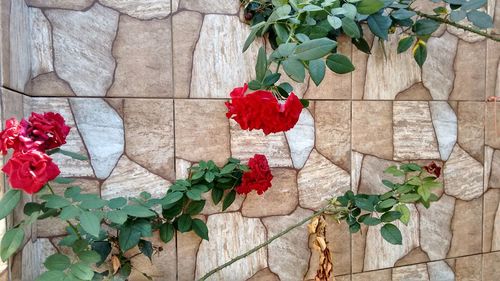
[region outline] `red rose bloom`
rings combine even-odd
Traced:
[[[70,129],[65,123],[64,118],[60,114],[52,112],[48,112],[42,114],[34,113],[28,118],[29,123],[26,127],[26,135],[33,141],[35,146],[40,150],[44,151],[50,149],[56,148],[66,143],[66,138],[69,133]]]
[[[250,171],[244,173],[242,177],[242,181],[240,185],[235,188],[236,192],[240,194],[247,194],[253,190],[254,190],[260,195],[264,193],[271,186],[271,182],[273,178],[266,157],[263,155],[257,154],[252,158],[250,158],[248,164]]]
[[[233,118],[239,124],[241,128],[245,130],[262,129],[265,135],[289,130],[294,127],[298,120],[303,107],[298,97],[292,92],[285,102],[280,104],[272,92],[261,90],[244,95],[248,88],[246,83],[244,87],[236,88],[231,92],[231,101],[225,103],[228,110],[226,114],[227,118]]]
[[[434,162],[432,162],[426,166],[423,167],[428,173],[436,176],[436,178],[439,178],[441,174],[441,169],[443,169],[439,166],[433,161]]]
[[[19,136],[21,132],[21,127],[19,123],[15,118],[11,118],[6,121],[6,125],[4,130],[0,132],[0,151],[2,155],[6,155],[7,153],[7,149],[13,149],[18,150],[20,142],[19,140]]]
[[[29,150],[31,151],[20,153],[22,152],[16,152],[2,169],[3,172],[8,176],[10,184],[12,188],[22,190],[29,194],[37,193],[47,182],[56,178],[60,173],[58,166],[52,162],[52,159],[44,153],[36,150]]]

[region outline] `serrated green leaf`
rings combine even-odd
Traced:
[[[206,201],[204,200],[200,200],[202,201],[191,201],[187,207],[185,212],[190,215],[196,215],[200,213],[203,209],[205,205]]]
[[[13,255],[20,247],[21,246],[24,239],[25,234],[23,229],[19,227],[15,228],[13,228],[4,233],[3,237],[0,244],[0,257],[3,262],[7,261],[9,257]]]
[[[308,61],[318,59],[323,57],[332,51],[336,47],[337,43],[331,39],[325,38],[319,38],[317,39],[309,40],[297,46],[294,51],[294,56],[301,60]]]
[[[86,211],[81,213],[79,217],[80,223],[80,224],[85,231],[91,235],[95,237],[99,237],[100,227],[100,220],[98,216],[97,216],[92,212],[91,212]]]
[[[326,67],[324,61],[321,59],[317,59],[315,60],[311,60],[309,63],[309,71],[311,78],[317,87],[318,86],[324,78],[325,74]]]
[[[167,242],[171,241],[174,236],[175,232],[174,226],[172,224],[168,223],[165,223],[160,226],[160,239],[165,243],[169,243]]]
[[[327,65],[329,69],[336,73],[341,74],[352,72],[355,68],[349,58],[341,54],[336,53],[338,54],[333,54],[327,57],[326,61],[326,65]]]
[[[78,263],[71,265],[70,270],[71,273],[76,277],[81,280],[92,280],[93,276],[94,276],[94,272],[91,267],[85,264],[80,262],[81,263]]]
[[[381,209],[386,209],[391,207],[397,203],[397,200],[396,200],[392,198],[388,199],[387,199],[379,203],[378,206]]]
[[[359,38],[361,35],[360,30],[358,26],[354,20],[348,17],[344,17],[341,21],[342,21],[342,29],[344,33],[348,36],[352,38]]]
[[[224,199],[223,204],[223,209],[221,210],[225,211],[234,201],[236,197],[236,192],[237,191],[233,190],[229,192]]]
[[[100,254],[98,252],[91,250],[86,250],[88,251],[83,251],[78,254],[78,257],[80,261],[89,265],[92,265],[97,263],[100,262],[101,258]]]
[[[256,80],[261,81],[265,78],[266,73],[267,69],[267,59],[266,52],[264,48],[265,47],[260,47],[258,53],[257,60],[255,68],[256,74]]]
[[[12,212],[19,202],[21,198],[22,192],[19,190],[10,189],[7,193],[5,193],[0,201],[0,220],[4,218]]]
[[[128,217],[126,212],[122,210],[114,210],[108,212],[107,215],[108,220],[116,224],[122,225],[126,221]]]
[[[413,193],[407,193],[409,194],[405,194],[401,195],[399,201],[402,203],[413,203],[419,200],[421,196],[419,194]]]
[[[155,213],[146,207],[139,205],[127,205],[121,210],[123,211],[127,214],[134,217],[142,218],[151,217],[155,216]]]
[[[119,198],[114,198],[109,200],[108,203],[108,207],[112,209],[118,209],[123,207],[127,204],[127,200],[126,199],[122,197],[117,197]]]
[[[167,195],[163,198],[162,203],[164,205],[169,205],[175,203],[180,200],[181,200],[184,195],[182,192],[169,192],[171,193],[167,193]]]
[[[369,28],[373,34],[385,40],[388,40],[388,35],[389,29],[392,24],[392,22],[391,18],[380,13],[370,15],[367,19],[367,21]]]
[[[395,210],[401,213],[401,218],[400,216],[399,220],[406,225],[408,225],[408,223],[410,219],[410,211],[408,207],[404,204],[399,204],[401,205],[396,206]]]
[[[46,200],[45,207],[50,208],[55,208],[53,209],[62,208],[71,205],[71,202],[65,198],[61,196],[57,195],[49,194],[47,195],[43,195],[41,198],[44,200]]]
[[[211,195],[214,205],[217,205],[221,200],[224,194],[224,191],[220,189],[216,188],[213,188],[212,191]]]
[[[177,229],[182,233],[190,231],[192,226],[192,219],[190,215],[184,214],[180,216],[177,221]]]
[[[417,35],[420,36],[430,35],[438,29],[440,24],[437,22],[433,20],[429,19],[421,19],[417,21],[416,21],[414,25],[414,30]]]
[[[377,218],[373,217],[367,217],[361,222],[365,224],[365,225],[372,226],[377,225],[381,223],[381,220]]]
[[[415,40],[415,38],[414,36],[410,36],[402,39],[398,42],[397,53],[402,53],[409,49],[413,44]]]
[[[382,222],[392,222],[392,221],[400,219],[402,215],[399,211],[388,211],[383,214],[380,219],[381,219]]]
[[[293,80],[299,82],[303,82],[305,78],[305,68],[303,64],[298,60],[293,58],[289,58],[285,60],[284,60],[282,64],[286,74]]]
[[[388,223],[383,226],[380,231],[383,238],[388,242],[395,245],[401,245],[402,243],[402,236],[400,231],[395,225]]]
[[[81,210],[77,207],[73,205],[70,205],[65,207],[60,211],[59,218],[63,220],[70,220],[75,218],[80,215]]]
[[[202,220],[198,219],[193,219],[192,222],[192,228],[195,233],[201,238],[207,240],[209,240],[208,233],[208,229],[206,225]]]
[[[493,27],[493,21],[491,17],[487,14],[485,12],[476,10],[473,10],[467,13],[467,19],[471,22],[477,27],[481,29],[485,29]]]
[[[44,266],[50,271],[63,271],[68,268],[71,264],[71,262],[68,256],[61,254],[54,254],[48,257],[47,257],[44,263]]]

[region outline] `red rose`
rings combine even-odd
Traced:
[[[31,150],[27,152],[16,152],[13,156],[1,170],[8,176],[11,187],[15,189],[20,189],[29,194],[37,193],[47,182],[56,178],[60,173],[58,166],[52,162],[52,159],[44,153],[37,150]]]
[[[244,130],[262,129],[265,135],[289,130],[294,127],[298,120],[303,107],[297,96],[292,92],[285,102],[280,104],[272,92],[261,90],[244,95],[248,88],[246,83],[244,87],[236,88],[231,92],[231,101],[225,103],[228,110],[226,114],[227,118],[233,118],[240,126]]]
[[[441,174],[441,169],[443,169],[439,166],[433,161],[434,162],[432,162],[426,166],[422,167],[430,174],[432,174],[436,176],[436,178],[439,178]]]
[[[52,112],[48,112],[42,114],[34,113],[28,118],[29,124],[27,127],[27,136],[34,142],[36,147],[40,150],[44,151],[50,149],[56,148],[66,143],[66,138],[69,133],[70,129],[65,123],[64,118],[60,114]]]
[[[266,157],[263,155],[257,154],[252,158],[250,158],[248,164],[250,171],[244,173],[242,177],[242,181],[240,185],[235,189],[237,193],[242,194],[247,194],[253,190],[254,190],[260,195],[264,193],[271,186],[271,182],[273,178]]]
[[[6,121],[6,125],[4,130],[0,132],[0,151],[2,155],[6,155],[7,153],[7,149],[18,149],[20,143],[19,138],[19,136],[21,132],[21,127],[19,123],[15,118],[11,118]]]

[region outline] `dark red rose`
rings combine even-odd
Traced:
[[[244,173],[242,177],[242,181],[240,185],[235,188],[236,192],[240,194],[247,194],[253,190],[254,190],[260,195],[262,194],[272,185],[271,182],[273,178],[267,159],[264,155],[255,154],[253,158],[250,158],[248,164],[250,171]]]
[[[21,132],[21,127],[19,122],[15,118],[11,118],[6,121],[5,129],[0,132],[0,151],[2,155],[6,155],[8,149],[13,149],[18,150],[20,143],[19,136]]]
[[[238,123],[243,130],[247,130],[262,129],[265,135],[286,131],[294,127],[298,120],[303,107],[300,101],[296,95],[292,93],[290,95],[284,103],[279,103],[272,92],[260,90],[244,95],[248,88],[246,83],[244,87],[236,88],[231,92],[231,101],[225,103],[228,110],[226,114],[227,118],[232,118]]]
[[[26,128],[26,134],[34,143],[37,148],[42,151],[59,147],[66,143],[66,138],[71,128],[65,124],[65,120],[60,114],[52,112],[47,112],[42,114],[32,113],[28,120],[29,124]]]
[[[443,169],[439,166],[433,161],[434,162],[432,162],[426,166],[423,167],[428,173],[436,176],[436,178],[439,178],[441,174],[441,169]]]
[[[8,177],[9,182],[12,188],[22,190],[29,194],[37,193],[47,182],[56,178],[61,173],[58,167],[49,156],[42,152],[37,150],[31,150],[27,152],[16,152],[9,160],[2,170]]]

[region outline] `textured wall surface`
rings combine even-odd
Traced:
[[[351,189],[356,192],[380,192],[385,189],[380,183],[383,169],[391,164],[413,161],[424,164],[433,159],[444,166],[444,188],[439,200],[430,209],[411,207],[412,219],[408,227],[403,226],[404,246],[393,246],[383,241],[376,228],[362,230],[362,234],[350,235],[346,227],[330,220],[327,234],[338,280],[500,280],[500,106],[484,102],[487,96],[500,96],[500,45],[453,28],[441,27],[438,37],[430,38],[428,60],[421,71],[408,54],[396,55],[398,36],[393,34],[386,45],[387,57],[378,43],[373,43],[372,55],[368,56],[358,51],[346,39],[341,39],[340,51],[351,56],[357,68],[352,74],[340,75],[329,73],[320,88],[308,83],[295,86],[297,94],[312,101],[309,109],[304,109],[298,124],[292,131],[264,137],[261,133],[244,131],[226,118],[224,102],[230,91],[252,77],[257,45],[242,54],[240,49],[250,29],[239,18],[239,0],[73,0],[2,0],[0,13],[1,33],[1,97],[2,121],[11,116],[23,117],[34,111],[56,111],[61,113],[73,128],[65,149],[89,155],[90,161],[80,162],[61,155],[56,158],[64,176],[75,177],[86,191],[100,193],[103,199],[118,195],[136,195],[142,189],[161,196],[175,179],[185,177],[189,167],[198,161],[212,159],[221,165],[229,155],[246,160],[255,153],[267,154],[275,176],[272,187],[263,197],[252,194],[238,200],[228,213],[220,213],[220,206],[209,206],[203,214],[211,233],[211,242],[202,241],[193,234],[178,234],[151,263],[139,257],[132,262],[157,280],[193,280],[224,261],[250,248],[321,207],[325,199]],[[262,250],[218,273],[212,280],[294,281],[311,279],[316,274],[305,227],[294,231]],[[34,227],[23,251],[10,262],[12,280],[31,280],[43,271],[42,259],[60,249],[57,243],[65,232],[62,224],[44,222]],[[496,30],[500,30],[500,2],[489,1],[488,12],[495,17]],[[0,264],[0,281],[7,278],[6,264]],[[143,280],[135,271],[131,280]]]

